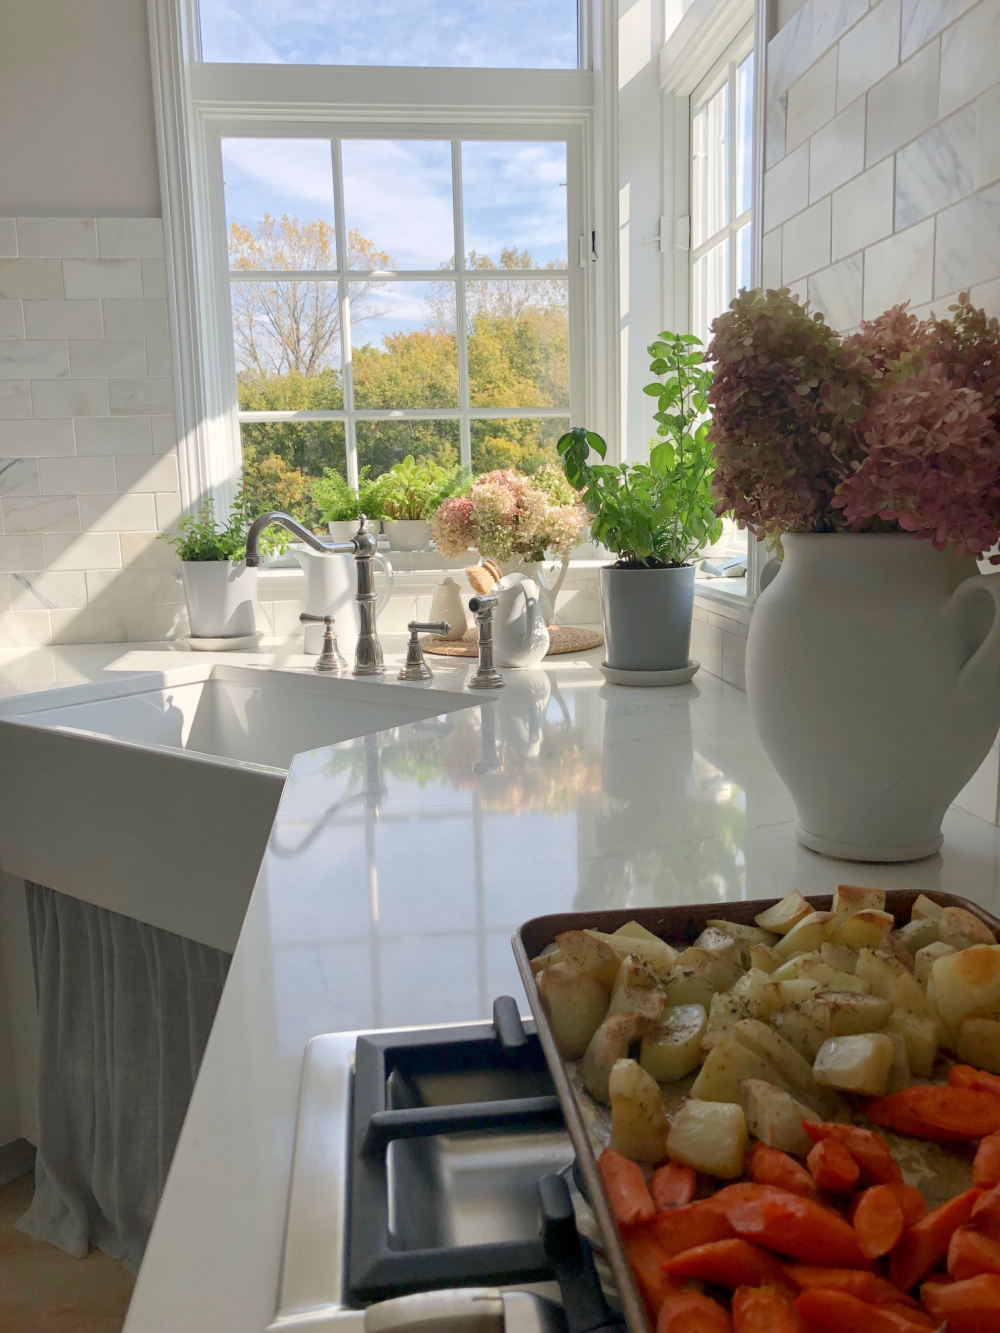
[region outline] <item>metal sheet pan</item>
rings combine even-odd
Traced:
[[[623,909],[547,915],[526,921],[514,934],[512,942],[516,960],[586,1186],[621,1296],[624,1312],[631,1333],[651,1333],[651,1327],[622,1246],[620,1235],[605,1196],[594,1150],[564,1064],[558,1052],[529,962],[561,933],[568,930],[591,929],[612,932],[632,919],[671,944],[691,944],[711,919],[727,919],[736,923],[753,925],[755,916],[780,900],[774,897],[766,900]],[[975,903],[950,893],[931,891],[924,894],[942,906],[959,906],[971,912],[1000,936],[1000,920]],[[912,904],[923,890],[890,890],[886,892],[886,910],[893,914],[898,927],[910,919]],[[816,911],[830,909],[831,895],[807,898]]]

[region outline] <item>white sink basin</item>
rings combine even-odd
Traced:
[[[471,706],[478,701],[454,693],[305,673],[230,666],[205,665],[0,700],[0,864],[8,872],[222,949],[234,949],[292,757],[299,753]]]

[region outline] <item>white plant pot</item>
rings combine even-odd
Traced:
[[[340,521],[329,521],[328,526],[329,534],[338,542],[346,542],[351,540],[357,532],[359,524],[359,520],[344,520]]]
[[[747,693],[755,726],[764,747],[794,799],[799,817],[798,840],[816,852],[849,860],[889,862],[922,858],[941,847],[943,814],[985,758],[1000,727],[1000,574],[979,575],[973,556],[935,551],[929,542],[902,535],[784,535],[784,563],[766,565],[750,626],[746,656]]]
[[[210,561],[181,561],[181,570],[190,623],[191,636],[195,638],[232,638],[252,635],[256,632],[255,607],[257,599],[257,568],[249,568],[242,562]]]
[[[431,532],[430,523],[425,520],[395,520],[385,519],[384,528],[391,551],[405,552],[427,551],[431,546]]]

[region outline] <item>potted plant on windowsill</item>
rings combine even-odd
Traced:
[[[843,338],[783,290],[742,292],[713,326],[712,428],[718,501],[755,535],[779,543],[784,558],[766,565],[747,640],[746,673],[749,705],[761,742],[796,802],[799,840],[814,851],[849,860],[902,861],[930,855],[941,845],[943,814],[986,757],[1000,726],[1000,574],[980,575],[976,565],[1000,540],[1000,323],[961,297],[948,318],[920,320],[899,305]]]
[[[428,459],[416,460],[409,454],[405,459],[377,478],[370,488],[379,505],[390,550],[410,552],[429,550],[431,545],[430,520],[446,499],[456,494],[471,482],[471,475],[461,467],[446,468]]]
[[[190,637],[194,640],[241,640],[256,634],[257,568],[248,569],[245,563],[247,531],[254,517],[241,484],[224,525],[215,518],[214,499],[208,498],[198,512],[181,517],[175,534],[160,534],[175,550],[181,562],[181,571],[190,624]],[[285,535],[271,530],[274,535],[262,537],[261,548],[263,554],[271,554],[287,546]]]
[[[591,450],[604,460],[608,448],[599,434],[574,427],[556,442],[569,483],[584,491],[584,503],[591,518],[591,536],[618,556],[616,561],[599,569],[607,669],[620,681],[641,684],[664,684],[663,673],[688,673],[695,572],[691,558],[708,543],[717,540],[722,530],[711,489],[712,458],[705,415],[711,372],[704,367],[699,338],[665,332],[649,348],[655,380],[644,391],[657,399],[657,439],[651,444],[648,462],[614,465],[590,462]]]
[[[352,487],[336,469],[326,468],[322,477],[315,480],[310,489],[310,495],[329,531],[336,541],[343,542],[352,539],[357,530],[358,522],[363,512],[370,521],[378,521],[384,518],[376,481],[368,479],[369,468],[361,469],[358,489]]]

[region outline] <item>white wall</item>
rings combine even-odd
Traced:
[[[149,49],[145,0],[6,0],[0,6],[0,214],[30,216],[159,217],[160,207]]]
[[[962,289],[992,314],[1000,313],[1000,0],[875,0],[808,0],[769,45],[764,224],[764,282],[787,286],[825,313],[834,327],[848,329],[907,299],[918,314],[943,313]]]

